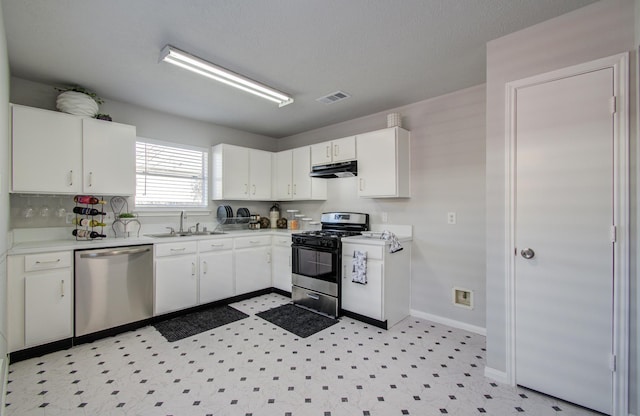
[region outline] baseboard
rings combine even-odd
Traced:
[[[473,325],[459,321],[439,316],[412,309],[410,311],[410,315],[416,317],[431,321],[437,323],[449,326],[455,328],[464,330],[478,334],[486,337],[486,328]]]
[[[485,366],[484,376],[491,379],[504,384],[510,384],[506,372],[501,371]]]

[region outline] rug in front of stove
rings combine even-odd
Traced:
[[[249,317],[250,316],[228,305],[224,305],[195,312],[157,323],[153,326],[170,342],[174,342],[236,321]]]
[[[292,304],[287,304],[255,314],[259,317],[302,338],[306,338],[339,322],[337,319],[333,319],[296,306]]]

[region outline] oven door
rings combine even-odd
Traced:
[[[292,247],[292,274],[308,277],[309,278],[322,280],[333,283],[338,283],[340,271],[340,258],[341,254],[339,250],[326,248],[302,246],[293,244]]]

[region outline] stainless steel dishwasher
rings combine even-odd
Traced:
[[[81,336],[150,318],[153,313],[153,245],[133,246],[101,249],[75,250],[75,337]]]

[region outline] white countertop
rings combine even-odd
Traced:
[[[120,238],[115,238],[109,237],[102,239],[77,241],[73,238],[37,241],[27,241],[14,243],[7,253],[9,255],[16,255],[69,250],[113,247],[117,247],[137,245],[167,243],[179,241],[187,241],[217,239],[239,237],[249,235],[261,234],[274,235],[290,235],[293,231],[281,229],[263,229],[259,230],[237,230],[229,231],[224,234],[202,235],[177,237],[153,237],[142,235],[140,237]]]

